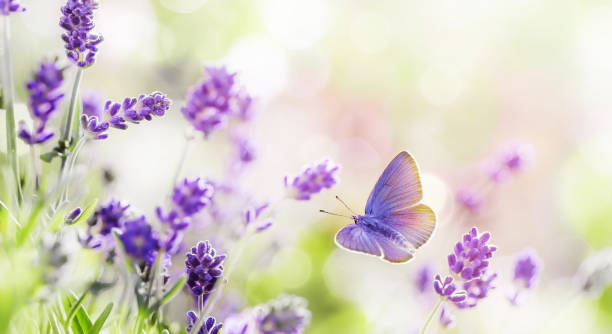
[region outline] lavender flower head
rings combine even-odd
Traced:
[[[440,313],[439,320],[440,324],[445,328],[449,328],[453,326],[455,322],[455,316],[451,313],[450,312],[449,308],[445,306],[443,306]]]
[[[223,262],[226,257],[225,255],[218,255],[216,251],[212,246],[209,241],[204,242],[200,242],[190,250],[192,251],[186,255],[187,258],[185,262],[186,267],[186,271],[188,278],[186,283],[195,297],[199,296],[203,294],[208,295],[214,288],[217,281],[221,276],[223,272]]]
[[[482,198],[478,196],[474,190],[469,188],[462,188],[457,192],[456,197],[458,203],[464,208],[471,213],[476,213],[481,209],[483,202]]]
[[[239,314],[233,314],[226,318],[224,322],[224,326],[223,331],[224,334],[255,334],[255,327],[253,321],[254,320],[251,314],[250,310],[248,310]]]
[[[448,262],[450,270],[454,273],[459,274],[462,279],[469,280],[479,278],[486,270],[489,264],[488,260],[492,257],[492,253],[497,249],[495,246],[487,244],[491,236],[488,232],[480,234],[474,226],[471,231],[463,236],[462,240],[455,245],[454,252],[448,256]]]
[[[506,181],[510,175],[523,169],[533,155],[533,149],[531,145],[524,143],[515,143],[517,144],[512,144],[502,150],[498,158],[490,164],[489,171],[489,176],[492,181],[499,183]]]
[[[200,178],[196,178],[192,180],[185,178],[182,183],[181,183],[175,187],[172,198],[173,203],[183,216],[191,216],[199,212],[209,204],[212,198],[214,189],[211,183],[207,182]]]
[[[24,6],[19,3],[19,0],[0,0],[0,14],[6,16],[10,15],[10,13],[15,12],[22,12],[26,10]]]
[[[497,277],[497,273],[487,272],[480,277],[463,283],[463,288],[467,293],[467,298],[461,301],[455,301],[455,305],[460,308],[468,308],[475,307],[479,301],[487,297],[490,290],[495,288],[494,282]]]
[[[62,16],[60,20],[60,26],[66,31],[62,34],[62,38],[65,43],[68,58],[79,67],[83,68],[91,66],[94,62],[98,50],[98,46],[103,40],[102,35],[91,32],[94,28],[93,17],[94,10],[98,8],[98,3],[94,0],[68,0],[66,4],[61,8]]]
[[[235,79],[236,73],[230,73],[223,67],[207,67],[205,71],[207,78],[189,90],[186,100],[186,104],[181,108],[182,112],[196,130],[203,132],[206,137],[210,135],[213,131],[223,127],[228,121],[231,115],[239,119],[246,120],[250,112],[251,106],[251,97],[244,93],[244,89],[238,85]]]
[[[160,248],[160,242],[152,228],[147,222],[144,216],[139,217],[125,222],[124,225],[123,231],[119,237],[124,247],[126,254],[136,260],[149,265],[153,265],[157,256],[157,252]]]
[[[224,324],[216,324],[216,319],[213,317],[208,317],[197,332],[193,331],[193,334],[219,334]],[[193,327],[197,321],[198,317],[193,310],[186,313],[187,321],[187,325],[186,330],[188,333],[192,333]]]
[[[540,260],[533,250],[528,250],[522,254],[518,257],[515,263],[514,270],[514,282],[518,284],[521,288],[529,289],[533,287],[537,282],[542,265]]]
[[[91,217],[88,221],[89,226],[86,238],[82,242],[85,247],[106,250],[110,250],[115,246],[114,239],[111,233],[113,228],[118,229],[123,228],[124,223],[128,218],[128,210],[130,206],[129,204],[113,199],[112,199],[103,206],[98,209]]]
[[[56,111],[59,104],[64,95],[60,90],[63,80],[63,69],[58,68],[55,61],[50,62],[43,62],[34,75],[33,79],[28,82],[26,86],[29,93],[29,101],[30,110],[34,123],[34,132],[28,130],[24,122],[20,122],[18,136],[25,142],[30,145],[39,144],[43,143],[53,137],[53,132],[46,129],[47,122]]]
[[[436,275],[433,284],[435,292],[442,298],[450,301],[456,303],[462,302],[466,299],[467,295],[466,291],[462,290],[458,290],[456,285],[453,282],[453,277],[448,276],[442,279],[440,275]]]
[[[277,299],[270,301],[266,304],[260,305],[255,309],[255,320],[259,331],[263,334],[301,334],[310,323],[311,314],[307,307],[307,301],[301,297],[290,295],[280,295]]]
[[[300,175],[291,179],[287,177],[284,178],[284,183],[289,192],[289,197],[299,200],[309,200],[311,196],[325,189],[329,189],[338,182],[336,174],[340,167],[334,164],[327,159],[316,165],[307,167]]]
[[[107,130],[111,127],[123,130],[127,129],[127,121],[136,124],[143,120],[152,120],[153,116],[163,116],[170,107],[171,103],[167,96],[159,92],[154,92],[147,95],[141,95],[137,98],[125,98],[123,103],[114,103],[111,101],[107,101],[104,106],[104,111],[100,112],[100,108],[90,108],[84,111],[81,117],[81,122],[82,126],[90,138],[100,140],[108,137]]]
[[[428,292],[430,288],[433,283],[433,279],[434,275],[432,268],[428,265],[423,265],[418,271],[416,276],[415,285],[418,291],[422,293]]]

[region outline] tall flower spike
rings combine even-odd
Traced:
[[[93,16],[94,10],[98,8],[98,3],[94,0],[68,0],[66,4],[61,8],[62,16],[60,20],[60,25],[65,31],[62,35],[68,57],[73,63],[82,68],[89,67],[94,63],[99,44],[103,41],[103,37],[99,34],[92,33],[94,27]]]
[[[206,78],[197,85],[190,88],[186,100],[186,104],[180,109],[184,115],[196,130],[203,132],[206,137],[210,135],[213,131],[223,127],[231,116],[244,120],[249,118],[251,106],[251,98],[244,92],[244,88],[238,85],[235,79],[236,73],[230,73],[223,67],[206,67]]]
[[[204,242],[200,242],[190,250],[192,251],[186,255],[187,258],[185,262],[187,276],[188,278],[186,283],[195,297],[199,296],[203,294],[208,295],[214,288],[217,281],[221,276],[223,272],[223,262],[226,256],[224,255],[218,255],[216,251],[212,246],[209,241]]]
[[[81,124],[84,129],[92,139],[104,139],[108,137],[107,130],[111,127],[123,130],[127,129],[127,121],[136,124],[143,120],[152,120],[153,116],[163,116],[170,107],[171,103],[170,99],[165,95],[159,92],[154,92],[147,95],[141,95],[137,98],[125,98],[123,103],[115,103],[111,101],[107,101],[104,106],[104,110],[100,113],[99,109],[92,109],[81,116]]]
[[[316,165],[307,167],[300,175],[291,179],[287,177],[284,178],[284,183],[289,192],[289,197],[299,200],[309,200],[311,196],[327,188],[328,189],[337,183],[336,173],[340,168],[327,159]]]
[[[442,279],[440,275],[436,275],[433,283],[434,289],[440,297],[455,303],[462,302],[467,298],[467,293],[463,290],[457,290],[456,286],[453,282],[453,277],[448,276]]]
[[[310,323],[311,314],[307,307],[307,300],[301,297],[290,295],[281,295],[276,299],[262,305],[257,306],[255,310],[255,320],[259,331],[263,334],[301,334]]]
[[[18,136],[25,142],[30,145],[39,144],[43,143],[53,137],[53,132],[46,129],[47,122],[56,111],[60,102],[64,95],[60,90],[63,80],[63,69],[58,68],[55,61],[42,63],[34,75],[33,79],[28,82],[26,86],[29,94],[29,98],[28,103],[30,108],[30,112],[33,119],[34,131],[29,131],[24,122],[20,122]]]
[[[455,301],[455,305],[460,308],[470,308],[476,306],[479,300],[486,298],[490,290],[495,288],[494,282],[498,275],[494,273],[487,272],[480,277],[463,283],[463,288],[467,293],[467,298],[461,301]]]
[[[193,327],[197,321],[198,317],[194,311],[188,311],[186,315],[187,320],[187,324],[186,331],[191,334],[216,334],[221,333],[221,329],[223,328],[223,324],[216,324],[216,319],[213,317],[208,317],[204,323],[197,332],[193,331],[192,333]]]
[[[124,229],[120,237],[126,253],[132,258],[152,266],[154,262],[161,245],[151,226],[146,221],[145,217],[141,216],[133,220],[126,221],[124,225]]]
[[[469,280],[479,278],[485,271],[489,264],[488,259],[492,258],[492,253],[498,248],[488,244],[491,235],[487,232],[480,234],[474,226],[470,232],[464,235],[461,241],[457,243],[454,249],[454,253],[448,256],[448,262],[450,270],[455,273],[460,275],[462,279]]]
[[[19,3],[21,1],[17,0],[0,0],[0,14],[6,16],[10,15],[10,13],[17,12],[22,12],[26,10],[24,6]]]

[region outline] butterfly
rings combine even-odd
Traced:
[[[370,194],[365,207],[365,214],[350,216],[354,223],[343,228],[336,234],[335,239],[338,245],[349,250],[374,255],[393,263],[401,263],[409,261],[413,256],[416,250],[430,239],[436,224],[436,216],[431,208],[423,204],[418,204],[422,199],[422,188],[418,168],[414,159],[411,155],[404,151],[398,154],[389,164],[383,172]],[[337,196],[344,206],[352,212],[348,206]],[[341,216],[324,210],[319,210],[325,213]]]

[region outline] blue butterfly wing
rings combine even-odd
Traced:
[[[435,228],[436,220],[435,214],[431,208],[423,204],[419,204],[414,206],[395,211],[382,219],[382,223],[393,228],[396,231],[401,234],[414,249],[418,248],[430,239]]]
[[[396,156],[388,165],[378,180],[369,197],[367,202],[365,211],[366,215],[381,217],[387,216],[393,212],[412,206],[422,199],[422,188],[418,168],[414,159],[411,155],[404,151]]]
[[[343,228],[337,233],[335,238],[337,243],[341,246],[347,249],[377,256],[381,256],[381,251],[375,235],[367,232],[364,227],[357,224],[352,224]]]

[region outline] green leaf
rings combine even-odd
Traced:
[[[91,334],[98,334],[102,328],[113,308],[113,303],[109,303],[98,317],[92,327],[89,329],[88,333]]]
[[[159,307],[166,304],[172,300],[181,290],[185,284],[188,277],[184,276],[176,282],[172,287],[160,300],[156,306]]]
[[[72,304],[72,305],[69,312],[68,313],[67,318],[65,322],[65,326],[68,327],[72,322],[77,313],[77,312],[87,296],[90,290],[86,290],[76,302]]]
[[[94,211],[98,202],[98,199],[94,199],[77,218],[71,221],[67,221],[66,224],[70,225],[74,225],[82,221],[84,221],[88,219]]]
[[[41,154],[40,157],[41,160],[47,163],[49,163],[55,158],[60,156],[61,154],[55,150],[52,150],[52,151]]]
[[[20,247],[24,243],[37,225],[39,215],[42,211],[45,205],[45,200],[41,198],[37,202],[31,212],[27,222],[23,227],[18,233],[17,238],[17,243]]]

